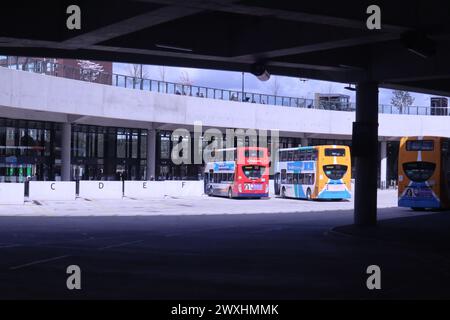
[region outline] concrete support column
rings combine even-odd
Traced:
[[[152,178],[156,180],[155,172],[156,152],[156,130],[154,129],[148,129],[147,138],[147,170],[146,169],[147,177],[146,175],[147,180],[152,180]]]
[[[380,159],[381,159],[380,166],[380,188],[382,189],[386,189],[387,187],[387,144],[386,140],[381,142]]]
[[[61,177],[62,181],[71,181],[71,123],[62,123],[61,146]]]
[[[352,143],[353,153],[355,157],[355,191],[354,220],[355,224],[361,226],[371,226],[376,224],[377,218],[377,197],[378,157],[378,83],[371,81],[362,81],[357,84],[356,89],[356,121],[353,125]]]
[[[305,136],[304,138],[301,138],[301,146],[303,147],[304,146],[308,146],[308,140]]]

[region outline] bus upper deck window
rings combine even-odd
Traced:
[[[340,156],[345,156],[345,149],[341,148],[326,148],[325,151],[325,156],[333,156],[331,157]]]
[[[406,142],[406,150],[409,151],[433,151],[434,149],[434,141],[432,140],[411,140]]]
[[[295,151],[291,150],[289,151],[288,152],[288,159],[286,160],[290,161],[293,161],[294,156],[294,152]]]
[[[256,157],[260,158],[264,157],[264,150],[245,150],[245,157],[247,158],[252,157]]]

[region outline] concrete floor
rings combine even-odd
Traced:
[[[124,198],[120,200],[87,200],[80,198],[74,201],[50,201],[28,202],[23,205],[0,205],[0,216],[88,216],[112,216],[168,215],[229,214],[247,214],[303,212],[337,210],[353,210],[353,199],[340,201],[310,201],[295,199],[284,199],[277,197],[266,199],[230,199],[218,197],[201,196],[203,197],[179,198],[170,197],[163,199],[159,198],[148,200]],[[384,190],[378,192],[378,208],[397,207],[397,192],[393,190]]]
[[[73,206],[79,215],[90,208],[105,215],[121,213],[125,216],[38,216],[38,214],[57,215],[57,208],[64,209],[59,215],[68,214],[68,204],[32,206],[39,208],[32,216],[0,216],[0,298],[62,299],[125,298],[164,299],[273,299],[420,298],[450,298],[450,257],[449,212],[423,212],[419,214],[403,208],[379,208],[380,224],[375,228],[361,229],[348,226],[352,221],[352,210],[306,211],[239,214],[239,210],[248,211],[253,201],[218,199],[204,199],[209,205],[200,204],[199,200],[174,200],[150,216],[135,216],[135,210],[149,213],[148,208],[134,208],[136,200],[126,200],[127,206],[119,208],[99,204]],[[82,273],[82,288],[79,292],[66,290],[66,267],[73,264],[80,266]],[[277,208],[331,205],[337,207],[349,203],[321,203],[279,199],[260,201],[262,207],[284,202]],[[366,288],[366,267],[373,264],[381,266],[382,290],[370,291]],[[201,214],[208,206],[214,215],[193,214],[196,209]],[[228,202],[235,208],[231,215],[219,213],[229,213]],[[15,208],[10,214],[24,215]],[[7,211],[1,206],[3,214]]]

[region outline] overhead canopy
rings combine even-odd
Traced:
[[[380,82],[380,86],[446,95],[450,95],[450,1],[424,1],[376,1],[381,10],[381,30],[369,30],[366,25],[368,7],[373,1],[335,1],[313,0],[308,1],[266,0],[147,0],[133,1],[119,0],[51,1],[42,0],[33,2],[5,1],[0,11],[0,54],[91,59],[241,71],[252,71],[255,64],[266,66],[268,73],[350,83],[370,78]],[[81,10],[81,30],[70,30],[66,28],[67,6],[77,4]]]

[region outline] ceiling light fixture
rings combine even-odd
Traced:
[[[351,91],[356,91],[356,87],[352,86],[352,84],[347,85],[349,86],[344,87],[344,89]]]
[[[185,48],[174,46],[162,44],[155,44],[156,47],[163,49],[167,49],[181,51],[188,52],[192,52],[193,50],[189,48]]]
[[[255,63],[255,64],[251,66],[251,73],[257,77],[260,81],[266,81],[270,79],[270,73],[268,72],[266,67],[265,64],[261,63]]]
[[[428,58],[436,54],[436,43],[432,39],[428,38],[426,34],[422,32],[416,31],[409,31],[402,34],[401,37],[404,46],[411,52],[423,58]]]

